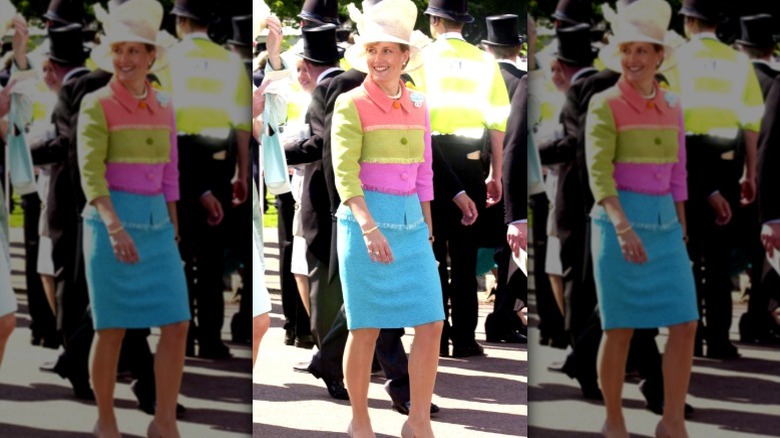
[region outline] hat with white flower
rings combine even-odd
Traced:
[[[419,48],[412,44],[411,39],[418,13],[416,5],[410,0],[384,0],[363,11],[361,22],[358,26],[358,34],[354,45],[347,49],[345,56],[348,63],[354,68],[363,72],[368,72],[366,57],[366,46],[373,43],[386,42],[408,45],[410,52],[410,59],[404,67],[405,72],[413,71],[423,65],[423,61]]]
[[[664,71],[672,68],[677,64],[674,55],[674,32],[667,32],[672,14],[671,6],[665,0],[637,0],[618,9],[616,20],[612,22],[613,34],[609,39],[609,44],[601,52],[600,60],[610,69],[618,72],[622,71],[621,62],[620,46],[626,43],[643,42],[663,46],[664,50],[664,59],[659,70]]]
[[[149,72],[157,71],[167,66],[166,47],[162,32],[159,31],[163,16],[163,8],[157,0],[130,0],[111,9],[103,24],[106,34],[101,40],[101,44],[94,50],[93,59],[100,68],[107,71],[113,71],[113,57],[111,47],[115,43],[129,42],[147,44],[155,46],[156,58]]]

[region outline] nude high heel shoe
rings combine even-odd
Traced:
[[[409,421],[405,421],[402,427],[401,436],[401,438],[414,438],[414,432],[411,426],[408,422]]]
[[[150,438],[162,438],[162,436],[154,420],[152,420],[149,424],[147,430],[147,437]]]
[[[353,433],[352,422],[351,420],[348,426],[347,432],[347,436],[349,437],[353,437]]]

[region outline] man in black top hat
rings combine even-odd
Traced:
[[[742,52],[746,53],[751,60],[761,87],[764,99],[766,99],[774,79],[779,72],[772,67],[770,63],[772,55],[776,46],[776,37],[774,33],[772,16],[768,14],[759,14],[757,15],[740,17],[741,29],[741,38],[736,41],[739,48]]]
[[[302,27],[309,25],[317,25],[330,23],[338,25],[340,22],[338,15],[338,0],[306,0],[298,17],[302,20]]]
[[[759,238],[761,226],[758,221],[758,203],[752,203],[735,211],[735,220],[739,224],[737,228],[741,237],[738,240],[748,252],[751,262],[749,297],[747,312],[741,316],[739,323],[740,338],[741,342],[780,343],[780,334],[774,328],[773,320],[768,311],[770,296],[770,292],[763,280],[763,270],[765,250]],[[774,69],[770,63],[776,44],[772,16],[767,14],[740,17],[742,37],[736,41],[740,50],[750,58],[761,88],[765,102],[775,79],[780,72]]]
[[[303,234],[307,245],[307,258],[309,269],[311,314],[311,331],[318,346],[322,345],[322,340],[332,324],[342,303],[341,291],[325,288],[330,256],[330,239],[331,217],[322,164],[322,154],[324,139],[324,122],[326,115],[324,104],[324,98],[329,80],[344,71],[339,68],[339,61],[343,56],[344,51],[336,44],[336,27],[333,23],[317,26],[308,26],[303,28],[303,51],[297,54],[303,58],[303,64],[317,84],[312,94],[312,101],[306,114],[306,122],[310,128],[309,138],[284,145],[289,165],[307,164],[304,168],[303,187],[300,205]]]
[[[511,252],[506,242],[506,230],[503,206],[499,205],[486,210],[480,218],[484,230],[482,234],[485,246],[496,248],[494,258],[497,264],[497,280],[495,290],[494,312],[487,316],[485,324],[486,339],[490,342],[500,342],[523,343],[527,342],[525,327],[514,311],[514,299],[507,299],[508,295],[521,297],[524,303],[527,298],[517,290],[509,290],[507,284],[511,256]],[[519,35],[518,16],[513,13],[486,17],[488,39],[481,41],[487,52],[492,54],[497,61],[511,101],[520,82],[526,73],[518,68],[517,63],[522,40]],[[482,159],[485,173],[489,170],[490,148],[485,146]]]
[[[57,291],[57,315],[58,327],[62,334],[65,351],[61,356],[68,359],[58,360],[56,371],[71,381],[76,398],[93,399],[87,366],[91,336],[76,336],[84,317],[88,302],[86,283],[79,285],[72,281],[78,277],[78,268],[74,261],[78,246],[78,207],[75,202],[74,189],[67,165],[67,158],[73,124],[74,113],[68,105],[67,87],[89,71],[83,66],[90,53],[82,44],[81,24],[71,24],[58,27],[50,27],[48,31],[50,46],[47,56],[54,73],[62,83],[58,101],[52,113],[52,122],[55,128],[55,136],[30,145],[33,160],[36,165],[49,165],[50,175],[46,214],[52,246],[52,256],[55,274],[55,287]],[[17,57],[17,65],[27,69],[26,62]]]
[[[486,17],[486,21],[488,33],[487,39],[481,41],[487,52],[492,54],[498,62],[502,75],[507,86],[507,90],[511,100],[518,85],[520,80],[526,73],[518,67],[517,62],[522,42],[522,39],[519,34],[518,20],[518,16],[513,14],[498,15]]]

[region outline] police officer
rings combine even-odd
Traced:
[[[734,234],[732,212],[739,208],[740,198],[745,204],[754,201],[756,188],[756,159],[757,137],[763,106],[762,94],[754,71],[747,57],[717,40],[715,32],[720,16],[722,1],[685,0],[680,12],[684,17],[685,30],[690,39],[678,52],[681,96],[685,120],[689,197],[686,207],[689,237],[688,250],[693,263],[701,314],[695,354],[701,356],[703,352],[702,340],[706,341],[708,357],[726,359],[739,357],[737,349],[729,340],[732,311],[730,268]],[[744,152],[737,151],[740,131],[744,137]]]
[[[181,188],[181,200],[178,204],[181,240],[180,248],[185,264],[193,316],[187,351],[188,355],[194,355],[194,338],[199,342],[198,356],[205,358],[225,358],[230,356],[229,348],[221,341],[224,307],[222,274],[224,265],[224,231],[223,220],[232,208],[231,204],[243,203],[248,195],[249,143],[251,128],[251,89],[249,77],[243,64],[238,57],[210,40],[206,32],[213,12],[213,3],[203,0],[177,0],[172,11],[176,21],[176,33],[182,40],[170,50],[171,73],[176,110]]]
[[[444,182],[434,174],[435,199],[432,203],[435,255],[438,262],[445,304],[445,316],[450,314],[447,302],[451,301],[452,325],[446,324],[442,335],[440,356],[449,356],[449,339],[453,339],[453,357],[465,357],[483,354],[483,349],[475,340],[478,307],[476,269],[477,247],[477,233],[475,228],[468,226],[481,210],[501,202],[501,159],[505,125],[509,110],[509,99],[499,67],[494,58],[465,41],[462,35],[463,26],[473,21],[473,16],[469,15],[466,0],[432,0],[425,11],[429,18],[431,33],[437,40],[424,49],[425,66],[413,74],[416,83],[428,97],[431,116],[432,148],[439,149],[458,179],[456,187]],[[484,179],[480,159],[480,152],[485,141],[490,141],[491,159],[489,177]],[[477,208],[471,219],[461,220],[461,210],[457,204],[472,199]],[[448,251],[451,270],[447,269]]]

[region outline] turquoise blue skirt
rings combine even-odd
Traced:
[[[596,205],[591,212],[592,226],[591,247],[594,263],[594,272],[603,329],[624,328],[646,328],[665,327],[699,319],[692,268],[683,240],[682,230],[671,195],[650,195],[620,190],[618,196],[622,207],[631,225],[640,237],[648,256],[648,261],[642,265],[627,262],[622,254],[614,228],[603,207]]]
[[[114,328],[149,328],[190,320],[190,315],[187,288],[183,266],[175,240],[175,234],[163,195],[150,196],[111,190],[110,196],[117,215],[136,246],[140,259],[136,264],[121,263],[116,259],[106,228],[94,206],[88,205],[84,211],[84,247],[85,267],[95,330]]]
[[[423,218],[419,199],[416,194],[405,196],[366,191],[365,198],[369,211],[388,242],[395,261],[388,265],[371,261],[360,227],[348,207],[342,204],[338,210],[337,246],[347,322],[349,330],[364,328],[393,328],[412,327],[444,319],[441,288],[436,263],[428,237],[428,228]]]

